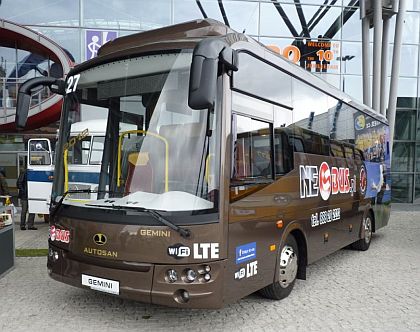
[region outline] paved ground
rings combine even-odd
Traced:
[[[420,331],[420,211],[394,211],[389,226],[376,234],[368,252],[342,250],[308,267],[308,281],[297,281],[291,296],[279,302],[263,299],[255,294],[220,310],[182,310],[141,304],[71,287],[48,279],[46,271],[46,258],[18,258],[15,269],[0,280],[0,331],[38,331],[54,328],[66,331],[166,330],[187,331],[197,330],[292,331],[339,331],[343,330],[366,331]]]
[[[14,222],[15,232],[15,247],[20,249],[21,247],[26,249],[31,248],[39,249],[48,248],[48,230],[49,228],[48,223],[45,223],[42,218],[36,217],[34,225],[39,230],[26,230],[24,231],[20,230],[20,225],[19,221],[21,216],[19,214],[14,218],[15,224]]]

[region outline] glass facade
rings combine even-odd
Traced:
[[[293,0],[226,0],[222,1],[212,0],[112,0],[108,1],[92,0],[58,0],[53,2],[46,0],[33,0],[30,5],[24,0],[3,0],[0,4],[0,18],[21,24],[45,35],[56,42],[70,53],[77,63],[85,61],[89,55],[90,38],[87,31],[94,30],[104,36],[98,43],[103,44],[112,33],[121,36],[204,17],[208,17],[227,23],[234,29],[252,36],[264,44],[274,46],[283,51],[290,45],[307,45],[309,40],[313,41],[328,40],[332,57],[326,60],[322,58],[321,65],[326,64],[325,69],[318,70],[317,74],[333,85],[360,100],[362,99],[362,52],[360,15],[357,1],[349,0],[326,1],[314,0],[301,0],[299,5]],[[420,1],[408,0],[407,12],[404,24],[401,67],[398,91],[399,100],[395,134],[394,161],[392,165],[393,197],[395,202],[420,202],[420,112],[417,101],[420,96],[419,73],[420,21]],[[0,47],[0,79],[8,76],[19,61],[25,57],[25,52],[12,48]],[[395,16],[391,20],[388,68],[388,76],[391,71],[392,44],[395,21]],[[311,71],[315,72],[319,61],[300,58],[300,65],[313,66]],[[373,41],[373,31],[371,30],[371,41]]]
[[[399,98],[396,118],[393,150],[392,171],[392,180],[393,202],[407,202],[420,203],[420,111],[418,107],[419,103],[419,98]]]

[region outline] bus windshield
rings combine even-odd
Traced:
[[[68,191],[68,163],[75,155],[76,148],[83,152],[83,147],[90,139],[90,128],[82,128],[79,135],[71,137],[70,132],[72,124],[93,116],[107,119],[104,152],[100,155],[101,173],[99,180],[99,191],[112,192],[104,196],[98,194],[97,199],[86,201],[74,200],[70,194],[64,199],[63,204],[85,205],[91,207],[127,208],[167,211],[182,211],[213,210],[217,207],[218,187],[218,122],[217,109],[192,110],[188,105],[188,90],[192,53],[188,50],[178,52],[141,56],[100,65],[68,77],[62,128],[58,152],[61,156],[53,192],[55,201]]]

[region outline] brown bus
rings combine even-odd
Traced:
[[[104,45],[96,58],[75,66],[64,81],[43,77],[28,81],[20,87],[17,124],[24,128],[32,88],[43,85],[64,96],[56,158],[51,205],[48,272],[53,279],[78,287],[95,290],[145,302],[185,308],[218,308],[257,291],[267,298],[281,299],[289,295],[297,278],[305,279],[307,265],[346,246],[361,250],[369,249],[373,232],[387,224],[390,210],[389,157],[389,133],[386,119],[247,36],[213,20],[198,20],[119,38]],[[106,137],[92,150],[100,151],[101,170],[98,182],[81,189],[69,188],[70,176],[67,165],[70,152],[84,136],[70,138],[71,124],[94,117],[107,119]]]

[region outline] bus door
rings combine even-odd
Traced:
[[[39,139],[30,139],[28,142],[28,152],[27,175],[28,203],[29,213],[44,214],[44,215],[49,214],[49,207],[52,188],[53,176],[53,165],[51,145],[50,140],[45,138],[41,138]]]
[[[350,192],[348,197],[348,201],[352,204],[347,205],[349,214],[348,215],[344,222],[344,231],[347,235],[348,240],[352,243],[358,240],[360,235],[360,229],[363,216],[364,212],[364,208],[360,201],[360,192],[358,184],[358,178],[360,178],[360,174],[362,163],[360,157],[360,155],[356,156],[356,151],[353,146],[347,145],[345,144],[343,147],[344,149],[347,165],[349,169],[349,180]]]
[[[277,256],[266,248],[280,238],[280,234],[275,234],[275,222],[278,209],[273,203],[272,185],[274,181],[273,176],[273,125],[268,116],[258,115],[257,110],[265,109],[263,107],[257,108],[248,114],[246,109],[239,106],[257,104],[257,100],[240,95],[238,99],[233,98],[233,112],[231,129],[232,133],[231,174],[229,194],[230,203],[229,212],[229,243],[228,254],[230,263],[227,270],[229,278],[226,285],[227,297],[241,297],[250,291],[255,291],[267,285],[267,270],[272,272],[271,279]],[[240,101],[246,102],[248,98],[250,99],[250,103],[240,103]],[[241,282],[241,287],[234,286]]]

